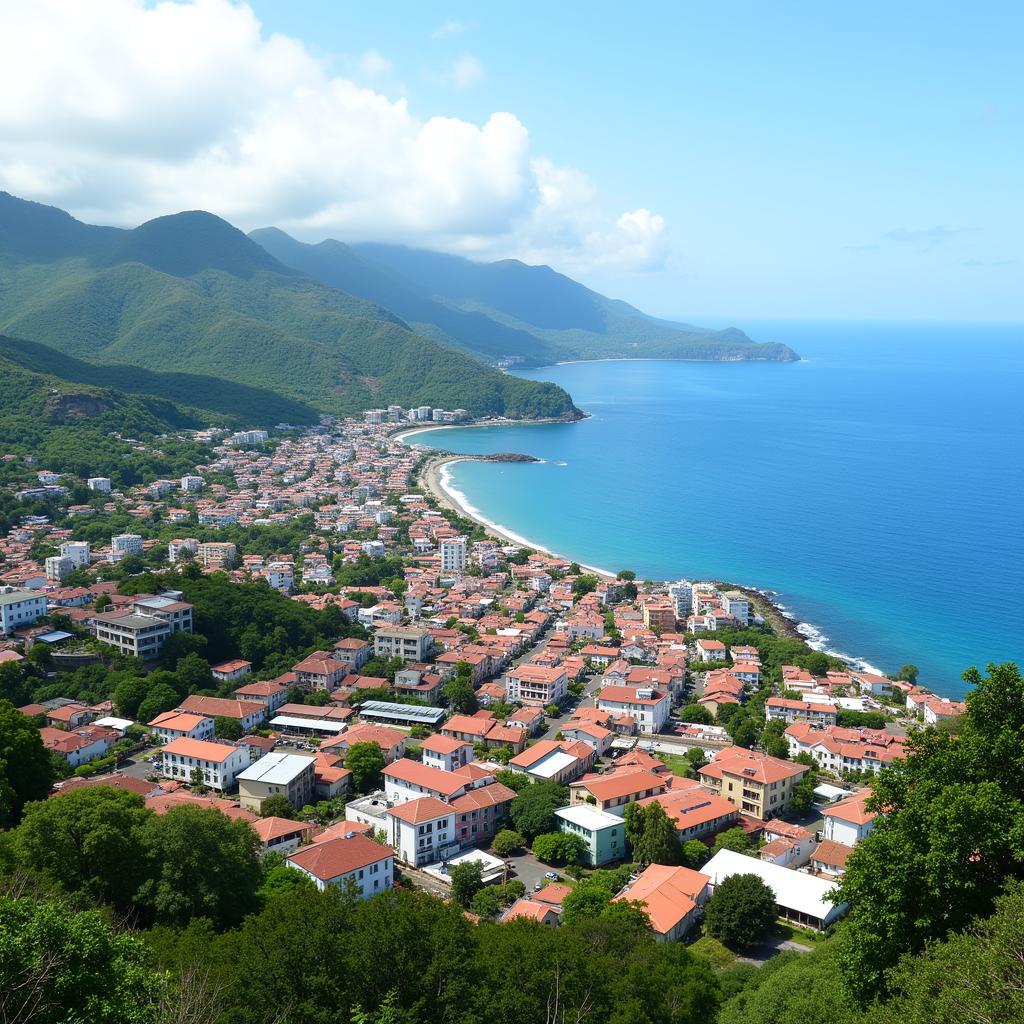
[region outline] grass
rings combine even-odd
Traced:
[[[796,942],[813,947],[825,941],[825,936],[821,933],[778,919],[774,929],[774,934],[781,939]]]
[[[727,948],[724,944],[708,935],[704,935],[689,947],[690,952],[704,959],[716,970],[722,970],[730,966],[736,959],[736,955]]]
[[[670,769],[675,776],[693,778],[692,765],[686,758],[678,755],[659,753],[658,758],[664,762]]]

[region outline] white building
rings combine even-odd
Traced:
[[[681,580],[669,586],[668,593],[673,602],[677,618],[685,618],[690,614],[692,604],[693,587],[691,581]]]
[[[165,619],[152,615],[113,613],[99,613],[94,616],[94,633],[97,639],[116,648],[123,654],[148,660],[158,658],[165,639],[172,633],[172,627]]]
[[[440,569],[441,573],[463,572],[466,568],[467,562],[467,539],[463,536],[441,539],[438,546],[440,559]]]
[[[419,866],[449,859],[461,849],[456,833],[456,813],[453,807],[434,797],[426,796],[389,809],[386,815],[388,844],[398,853],[399,859],[413,866]]]
[[[262,574],[271,587],[284,593],[290,593],[294,586],[294,565],[289,562],[276,561],[271,563]]]
[[[113,553],[123,555],[141,555],[143,552],[143,541],[141,536],[136,534],[122,534],[111,537],[111,549]]]
[[[176,539],[169,542],[168,547],[168,559],[171,564],[177,564],[183,551],[189,551],[193,556],[197,554],[198,548],[198,540],[194,538],[188,538],[184,539]]]
[[[316,842],[300,849],[287,858],[286,864],[305,873],[322,892],[329,885],[337,885],[361,899],[368,899],[375,894],[391,888],[393,883],[394,856],[392,851],[364,835],[352,835]]]
[[[638,731],[651,734],[660,732],[668,720],[671,706],[670,696],[648,687],[636,687],[611,685],[603,687],[598,696],[598,709],[617,715],[631,716],[637,723]]]
[[[110,478],[102,477],[93,477],[87,479],[87,486],[90,490],[103,493],[110,493],[112,486]]]
[[[47,614],[47,598],[31,591],[9,589],[0,593],[0,633],[9,634],[15,630],[32,624]]]
[[[90,563],[90,547],[88,542],[82,541],[68,541],[60,544],[59,551],[61,557],[69,559],[75,568],[88,567]]]
[[[73,570],[74,566],[70,559],[58,555],[45,558],[44,568],[46,579],[50,582],[60,582],[67,578]]]
[[[235,746],[231,744],[184,738],[172,740],[162,748],[162,774],[166,777],[186,782],[191,780],[193,771],[197,768],[201,771],[203,783],[213,789],[227,791],[233,787],[238,774],[249,765],[249,752],[246,746]]]
[[[737,591],[730,591],[722,594],[722,605],[727,614],[745,626],[749,622],[749,601],[743,594]]]
[[[524,663],[508,671],[505,679],[506,697],[509,702],[520,702],[529,706],[542,707],[552,704],[558,704],[566,695],[568,687],[568,677],[564,667],[558,666],[549,667]]]
[[[193,606],[186,602],[179,601],[164,594],[158,595],[138,595],[133,602],[132,607],[137,614],[161,618],[171,626],[171,632],[193,633]]]
[[[180,489],[184,492],[197,492],[202,490],[205,485],[205,481],[202,476],[188,474],[181,477],[180,482]]]
[[[164,744],[183,738],[202,740],[213,740],[215,732],[215,724],[213,718],[197,714],[177,711],[169,711],[159,715],[148,723],[148,728],[156,734]]]
[[[838,842],[851,847],[855,846],[873,830],[877,812],[867,810],[866,803],[872,792],[869,788],[824,809],[822,813],[824,820],[823,835],[824,839]]]
[[[315,757],[281,752],[270,752],[238,774],[239,800],[242,807],[260,813],[263,801],[273,796],[285,796],[294,807],[299,808],[311,802],[314,789]]]

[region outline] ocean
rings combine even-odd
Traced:
[[[523,452],[543,460],[533,464],[459,463],[446,468],[447,485],[479,516],[534,544],[612,572],[629,568],[645,579],[715,578],[766,589],[798,621],[815,645],[890,672],[911,661],[921,669],[920,682],[944,696],[962,696],[964,669],[1024,657],[1024,327],[1019,325],[771,322],[740,324],[753,338],[788,342],[804,359],[796,364],[611,361],[562,364],[521,374],[563,385],[591,418],[571,424],[446,429],[420,433],[410,440],[462,453]]]

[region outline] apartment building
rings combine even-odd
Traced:
[[[314,795],[315,758],[297,754],[270,752],[246,768],[237,775],[239,790],[239,801],[241,806],[258,814],[262,812],[262,804],[268,797],[280,795],[286,797],[293,807],[300,808],[312,802]]]
[[[783,721],[789,724],[804,722],[821,727],[835,726],[837,719],[837,706],[830,701],[804,701],[772,696],[765,703],[765,716],[767,721]]]
[[[95,614],[93,618],[93,631],[98,640],[115,648],[123,654],[149,661],[155,660],[160,655],[165,639],[173,633],[170,623],[163,618],[154,615],[117,612]]]
[[[387,658],[400,657],[406,662],[423,662],[433,649],[433,639],[429,631],[414,627],[401,627],[393,626],[378,628],[374,635],[374,652],[376,656]]]
[[[248,747],[223,743],[185,738],[178,738],[162,747],[162,774],[166,777],[186,782],[190,781],[195,770],[199,769],[203,783],[213,789],[223,792],[233,788],[238,774],[249,764]]]
[[[18,629],[31,625],[47,614],[47,596],[28,590],[9,589],[0,593],[0,633],[9,634]]]
[[[298,850],[286,858],[287,864],[307,875],[321,892],[329,885],[335,885],[363,900],[393,887],[394,855],[392,851],[364,835],[346,835],[314,843]]]
[[[461,847],[456,832],[456,813],[451,805],[431,796],[425,796],[389,809],[386,814],[388,843],[397,853],[400,860],[415,867],[449,859],[457,854]]]
[[[111,552],[116,555],[124,556],[129,555],[141,555],[143,552],[143,540],[139,534],[124,534],[112,536],[111,541]]]
[[[296,685],[303,689],[312,691],[325,690],[331,691],[337,688],[349,672],[348,666],[325,651],[317,651],[292,667],[296,680]]]
[[[463,572],[466,568],[467,562],[467,541],[465,536],[452,537],[439,540],[438,548],[440,561],[440,572],[445,573]]]
[[[568,688],[568,678],[564,666],[548,667],[526,663],[518,666],[508,672],[505,678],[507,700],[535,707],[544,707],[550,704],[559,704],[566,695]]]
[[[152,616],[163,619],[170,625],[172,632],[193,633],[193,605],[165,595],[137,595],[132,604],[133,610],[139,614]]]
[[[740,747],[733,746],[721,751],[713,761],[698,771],[700,784],[713,793],[726,799],[742,813],[764,821],[782,814],[792,799],[794,787],[808,770],[807,766],[775,758]]]
[[[597,704],[599,710],[618,716],[625,715],[635,720],[638,731],[648,734],[656,734],[662,730],[669,718],[671,707],[671,700],[668,694],[649,687],[634,687],[622,685],[609,685],[602,688],[598,695]]]
[[[237,548],[235,544],[228,542],[205,542],[198,545],[198,557],[203,567],[216,569],[233,566],[237,560]]]

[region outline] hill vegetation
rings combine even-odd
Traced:
[[[561,360],[628,357],[716,360],[792,360],[798,357],[785,344],[756,344],[735,328],[718,331],[651,318],[625,302],[610,300],[546,266],[530,266],[515,260],[481,263],[441,253],[373,243],[348,246],[330,239],[316,245],[302,244],[276,228],[255,230],[250,236],[284,264],[325,283],[388,307],[424,334],[491,359],[533,367]]]
[[[191,212],[160,218],[129,231],[82,224],[65,213],[1,193],[0,198],[0,332],[50,347],[88,364],[151,371],[137,386],[160,397],[181,399],[190,380],[198,385],[197,398],[217,411],[234,415],[244,406],[255,424],[273,418],[305,423],[321,412],[344,414],[383,404],[429,404],[466,409],[473,414],[529,417],[577,415],[568,394],[554,385],[512,378],[416,333],[395,315],[373,303],[331,288],[283,265],[231,225],[207,213]],[[257,399],[260,393],[276,393],[292,403],[291,414],[268,416]],[[237,386],[220,399],[211,379]]]

